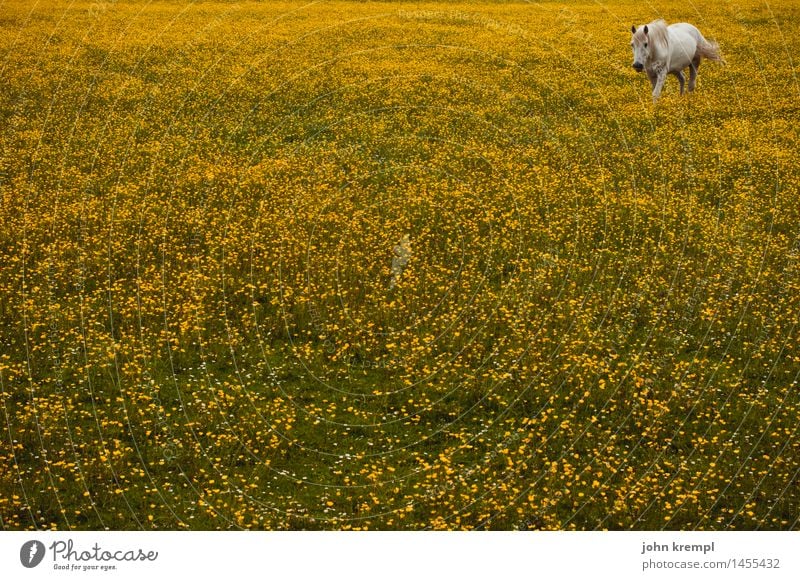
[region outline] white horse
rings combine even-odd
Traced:
[[[722,61],[717,44],[708,42],[695,26],[687,23],[678,23],[667,26],[664,20],[659,19],[637,29],[635,25],[631,28],[632,36],[631,45],[634,55],[633,67],[638,73],[645,70],[653,88],[653,103],[658,100],[668,73],[675,75],[680,83],[680,93],[684,93],[685,78],[682,71],[689,66],[689,77],[688,90],[692,92],[695,88],[698,68],[702,58],[717,61]]]

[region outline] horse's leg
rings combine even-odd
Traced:
[[[657,80],[657,76],[654,72],[648,71],[647,70],[647,75],[649,80],[651,83],[651,89],[655,89],[656,84]]]
[[[701,58],[698,54],[693,59],[690,65],[690,70],[688,86],[688,89],[691,93],[695,89],[698,70],[700,64]]]
[[[676,71],[671,74],[674,74],[678,80],[680,85],[680,94],[683,95],[684,93],[685,78],[684,75],[682,71]]]
[[[663,88],[667,73],[665,69],[662,68],[657,71],[657,75],[655,85],[653,91],[653,103],[655,104],[657,101]]]

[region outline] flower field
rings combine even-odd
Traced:
[[[489,529],[786,530],[800,528],[800,88],[795,68],[800,52],[800,7],[790,0],[706,3],[667,2],[333,2],[0,0],[0,526],[4,529]],[[648,80],[631,69],[630,28],[658,18],[691,22],[720,45],[725,64],[702,63],[696,93],[680,96],[674,77],[654,107]]]

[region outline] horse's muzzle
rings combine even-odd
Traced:
[[[644,66],[643,64],[638,62],[634,62],[632,65],[632,66],[637,72],[641,72],[644,70]]]

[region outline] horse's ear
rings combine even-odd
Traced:
[[[644,34],[647,35],[648,33],[648,27],[646,24],[644,27]]]
[[[631,33],[634,34],[636,33],[636,29],[635,25],[632,25],[631,29]]]

